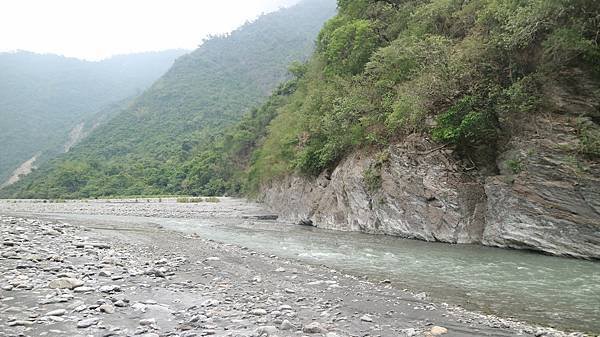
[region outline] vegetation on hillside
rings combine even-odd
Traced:
[[[105,139],[99,161],[65,161],[43,181],[28,186],[18,196],[40,195],[45,197],[68,196],[87,196],[145,192],[215,195],[226,193],[252,193],[269,180],[293,173],[316,175],[335,166],[348,153],[360,147],[382,148],[412,133],[420,133],[446,146],[455,147],[457,153],[482,170],[494,162],[497,148],[511,131],[501,122],[514,117],[537,113],[545,107],[544,83],[558,81],[565,72],[577,67],[596,80],[600,80],[600,3],[591,0],[338,0],[338,15],[326,23],[319,34],[315,53],[308,62],[291,66],[294,79],[281,85],[263,107],[251,111],[243,120],[219,133],[208,136],[203,133],[175,141],[181,134],[178,128],[206,131],[221,127],[219,122],[231,116],[226,109],[216,110],[209,120],[202,114],[203,129],[190,115],[178,115],[168,98],[186,90],[187,81],[180,81],[167,92],[148,92],[141,100],[151,100],[162,109],[149,111],[139,104],[128,117],[128,124],[160,112],[165,114],[155,128],[133,136],[135,140],[120,144],[117,135]],[[597,116],[581,116],[583,121],[580,126],[581,148],[578,155],[598,158],[599,130]],[[135,156],[125,161],[111,162],[115,154],[124,153],[137,142],[146,142],[153,157]],[[365,175],[370,188],[376,189],[380,179],[376,163]],[[164,149],[165,144],[177,144],[178,157],[161,154],[174,152]],[[186,119],[187,123],[173,124],[172,115]],[[158,143],[148,132],[166,135]],[[256,70],[256,75],[269,74],[269,69]],[[160,81],[154,88],[163,88]],[[290,48],[279,44],[277,48]]]
[[[0,186],[18,165],[42,151],[37,164],[50,156],[61,152],[71,130],[79,123],[91,117],[108,105],[137,94],[148,87],[170,67],[175,59],[184,53],[181,49],[161,52],[117,56],[100,62],[90,62],[53,55],[41,55],[28,52],[0,53]]]
[[[275,114],[268,107],[251,111],[252,107],[263,103],[280,82],[289,79],[288,66],[292,61],[307,61],[314,49],[314,41],[324,22],[335,14],[335,1],[306,0],[295,6],[265,15],[226,36],[214,37],[206,41],[195,51],[178,59],[169,71],[125,110],[100,127],[69,153],[41,168],[18,184],[3,190],[5,196],[53,198],[69,198],[123,195],[178,194],[221,194],[231,190],[240,190],[230,179],[242,165],[231,152],[250,156],[253,133],[260,134],[272,117],[266,117],[254,127],[249,122],[246,129],[223,133],[224,128],[239,121],[246,113],[250,112],[248,119],[260,118],[258,114]],[[220,149],[234,143],[241,148],[224,151]],[[278,104],[275,97],[267,104]]]
[[[495,167],[496,148],[511,130],[502,127],[502,120],[534,113],[543,109],[546,98],[542,88],[544,83],[560,80],[564,72],[576,67],[599,80],[600,70],[600,3],[592,0],[439,0],[421,1],[399,0],[338,0],[339,14],[327,23],[319,35],[317,51],[310,61],[294,95],[269,126],[268,136],[255,153],[246,180],[250,191],[272,178],[296,172],[313,176],[332,168],[348,153],[359,147],[383,147],[412,133],[421,133],[442,144],[456,148],[459,154],[481,169],[490,164]],[[583,154],[598,158],[599,130],[597,116],[581,127]]]

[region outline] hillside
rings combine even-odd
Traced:
[[[36,197],[82,197],[114,195],[189,193],[193,179],[188,177],[190,161],[194,159],[195,153],[224,127],[237,121],[254,106],[260,104],[279,83],[288,77],[287,67],[292,61],[307,60],[314,48],[314,41],[324,22],[335,14],[335,1],[306,0],[295,6],[265,15],[226,36],[214,37],[206,41],[195,51],[178,59],[170,70],[132,103],[128,108],[97,129],[85,140],[66,155],[42,168],[21,183],[4,191],[5,195]]]
[[[15,168],[38,153],[38,162],[62,150],[72,129],[85,119],[95,114],[102,108],[107,105],[137,94],[146,88],[169,68],[177,57],[185,52],[175,50],[171,51],[118,56],[99,62],[91,62],[54,55],[42,55],[28,52],[0,53],[0,117],[3,121],[0,125],[0,186]]]
[[[263,107],[255,109],[207,145],[199,147],[193,159],[185,167],[187,191],[197,194],[243,193],[257,197],[287,220],[326,228],[394,235],[430,241],[469,243],[537,250],[552,254],[597,259],[600,245],[600,98],[600,50],[597,39],[600,4],[590,1],[571,0],[512,2],[492,0],[468,1],[383,1],[339,0],[339,14],[327,23],[319,35],[316,52],[306,64],[296,64],[291,68],[295,78],[281,85]]]
[[[278,111],[239,179],[247,189],[288,220],[326,228],[394,235],[430,241],[469,243],[543,251],[550,254],[599,259],[600,235],[600,61],[599,34],[600,4],[594,1],[574,0],[501,1],[497,0],[459,1],[385,1],[339,0],[339,14],[320,31],[317,50],[298,82],[296,91]]]

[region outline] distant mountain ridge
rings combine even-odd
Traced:
[[[40,160],[48,157],[57,152],[67,140],[70,132],[77,124],[96,113],[105,106],[137,94],[146,88],[169,68],[175,59],[184,53],[184,49],[116,56],[102,61],[93,62],[49,54],[39,54],[23,51],[0,54],[0,138],[0,185],[4,182],[15,168],[38,153],[42,153]]]

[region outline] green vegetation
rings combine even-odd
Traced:
[[[69,132],[78,124],[87,120],[94,123],[106,113],[119,109],[119,106],[106,106],[137,94],[148,87],[170,67],[175,59],[185,52],[181,50],[118,56],[99,62],[90,62],[53,55],[41,55],[28,52],[0,53],[0,123],[0,185],[5,181],[13,170],[36,154],[41,152],[36,161],[37,166],[45,160],[62,152],[69,137]]]
[[[277,24],[261,26],[275,33],[274,41],[249,37],[262,19],[227,38],[217,38],[177,63],[173,69],[135,102],[130,109],[93,136],[72,155],[54,164],[54,169],[41,178],[22,183],[13,196],[79,197],[124,194],[160,194],[169,193],[193,195],[251,194],[269,180],[292,173],[314,176],[331,169],[350,152],[360,148],[379,151],[411,134],[418,133],[454,150],[477,169],[495,163],[497,150],[513,131],[511,122],[541,111],[548,99],[544,84],[560,81],[563,72],[578,67],[595,81],[600,80],[599,13],[600,3],[593,0],[338,0],[338,16],[327,22],[319,34],[314,55],[304,64],[294,63],[290,69],[294,78],[282,84],[260,108],[253,109],[240,121],[233,123],[244,109],[260,101],[263,93],[282,77],[278,67],[292,59],[287,53],[299,43],[285,42],[295,24],[287,17]],[[592,117],[580,126],[581,152],[591,157],[598,156],[597,118]],[[372,193],[379,188],[385,159],[383,155],[364,172],[364,178]],[[235,42],[235,52],[243,54],[243,61],[231,50],[231,62],[221,64],[210,57],[215,49],[220,61],[230,39]],[[243,77],[225,75],[219,71],[198,73],[197,69],[212,69],[215,65]],[[265,49],[272,51],[268,59],[277,58],[276,66],[262,58]],[[521,161],[506,163],[515,172],[522,169]]]
[[[324,22],[335,14],[335,1],[306,0],[295,6],[265,15],[226,36],[217,36],[206,41],[195,51],[178,59],[170,70],[149,89],[137,98],[123,111],[98,128],[87,138],[67,154],[43,167],[16,185],[3,190],[3,194],[21,197],[46,197],[83,198],[122,195],[145,195],[168,194],[195,195],[216,195],[240,189],[231,181],[235,171],[244,165],[244,158],[238,159],[237,154],[251,156],[255,130],[267,126],[274,112],[268,107],[251,111],[252,107],[262,104],[278,84],[290,77],[286,68],[294,61],[305,61],[314,49],[314,40]],[[222,132],[226,127],[237,122],[249,111],[252,122],[232,133]],[[221,150],[235,143],[239,146],[226,151]],[[282,91],[294,89],[282,87]],[[279,104],[275,99],[270,104]]]
[[[339,0],[339,15],[327,23],[319,36],[317,52],[306,66],[306,72],[298,84],[298,89],[271,124],[265,142],[256,152],[249,170],[251,185],[256,186],[278,176],[295,172],[312,175],[334,168],[341,158],[358,147],[381,148],[410,134],[417,132],[456,149],[457,153],[479,168],[494,162],[497,148],[511,131],[506,121],[541,110],[545,99],[543,87],[545,82],[560,81],[560,72],[578,66],[599,80],[599,3],[587,0],[552,0],[514,1],[492,0],[463,1],[451,0],[409,1]],[[597,152],[597,138],[591,126],[581,126],[582,152],[592,156]],[[379,171],[375,165],[365,171],[365,180],[370,189],[376,189],[380,182]],[[520,163],[514,163],[513,170],[520,170]]]

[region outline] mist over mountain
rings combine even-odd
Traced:
[[[23,162],[39,154],[60,152],[74,127],[88,117],[92,116],[105,106],[140,93],[168,69],[176,58],[186,52],[180,49],[161,52],[155,52],[116,56],[99,62],[92,62],[50,54],[39,54],[23,51],[0,54],[0,125],[0,184]]]

